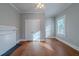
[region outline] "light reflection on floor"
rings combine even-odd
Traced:
[[[31,47],[35,48],[40,49],[41,47],[46,48],[51,51],[53,51],[53,49],[48,43],[44,42],[40,41],[42,42],[39,41],[37,42],[32,42],[32,43],[33,46]]]
[[[48,43],[40,42],[40,45],[45,48],[50,49],[48,50],[53,51],[53,49]]]

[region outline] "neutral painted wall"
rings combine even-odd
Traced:
[[[41,33],[41,40],[45,39],[45,33],[46,35],[45,31],[45,27],[49,24],[51,25],[51,32],[49,37],[53,37],[54,33],[54,19],[52,18],[46,18],[44,14],[42,13],[27,13],[25,14],[21,14],[22,18],[22,22],[21,20],[22,24],[21,28],[22,26],[21,30],[22,28],[21,34],[22,32],[21,36],[23,36],[20,38],[24,39],[28,39],[32,37],[28,36],[28,33],[31,33],[32,32],[31,28],[35,26],[34,25],[36,26],[36,24],[33,24],[32,26],[32,22],[34,19],[34,22],[39,22],[37,24],[38,28],[39,26],[41,27],[36,30],[33,32],[40,30],[41,31],[40,35]],[[29,20],[31,23],[29,25]],[[35,21],[35,20],[39,20],[40,21]],[[26,26],[25,24],[26,22]],[[29,26],[30,26],[30,27],[29,28]],[[25,29],[25,27],[26,27],[26,28]],[[25,36],[26,35],[26,38]],[[26,34],[25,34],[25,33],[26,33]]]
[[[12,26],[6,26],[0,25],[0,55],[2,55],[3,54],[14,46],[16,45],[16,27]]]
[[[7,3],[3,3],[1,4],[0,5],[0,25],[13,26],[14,26],[19,30],[16,31],[17,35],[17,41],[19,39],[20,35],[20,20],[19,15],[15,8],[14,8],[10,5]]]
[[[17,44],[16,43],[20,39],[20,16],[19,13],[17,12],[15,8],[14,8],[9,4],[8,3],[3,3],[2,4],[0,3],[0,55],[1,55],[10,49]],[[15,31],[14,30],[11,30],[12,27],[14,27],[17,28],[17,30],[15,29]],[[2,26],[2,27],[1,27]],[[3,28],[3,29],[2,28]],[[1,29],[2,29],[2,30]],[[8,29],[8,30],[7,29]],[[9,29],[10,29],[10,30]]]
[[[56,18],[56,19],[60,17],[65,15],[65,34],[67,35],[64,36],[56,34],[56,37],[58,37],[67,42],[75,47],[79,47],[79,4],[72,4],[71,6],[62,12],[57,15]],[[55,25],[56,25],[56,24],[55,23]]]
[[[29,32],[29,33],[33,31],[30,31],[31,27],[33,27],[33,25],[31,25],[31,23],[30,24],[27,24],[27,21],[30,20],[32,22],[33,19],[35,21],[35,20],[40,20],[38,25],[40,25],[40,27],[39,30],[41,30],[41,32],[42,34],[41,34],[41,39],[45,38],[45,31],[44,28],[46,27],[44,25],[46,24],[44,23],[44,15],[42,13],[26,13],[26,14],[22,14],[22,31],[21,31],[22,34],[21,35],[22,36],[22,39],[25,39],[25,33],[28,33]],[[25,30],[25,27],[26,27],[26,30]],[[30,26],[29,28],[28,25]],[[27,30],[29,30],[28,32]],[[30,36],[29,38],[31,38]],[[26,39],[28,39],[27,37]],[[25,23],[26,23],[26,26]],[[26,20],[26,21],[25,21]],[[36,24],[35,25],[36,25]],[[30,25],[31,25],[31,26]],[[28,28],[27,27],[28,27]],[[36,30],[37,31],[37,30]]]
[[[50,33],[48,37],[46,38],[53,38],[54,36],[54,32],[55,34],[54,29],[54,18],[52,17],[53,18],[49,17],[46,17],[45,22],[45,27],[48,27],[49,30],[50,29],[49,33]],[[49,27],[47,26],[51,26]],[[46,29],[45,28],[45,30],[46,30]]]

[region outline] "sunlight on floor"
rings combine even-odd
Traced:
[[[33,41],[32,45],[33,43],[33,48],[37,48],[37,49],[41,47],[43,47],[49,49],[51,51],[53,51],[53,49],[48,43],[44,42],[37,41]]]
[[[53,51],[53,49],[48,43],[40,42],[40,44],[41,46],[46,48],[52,51]]]

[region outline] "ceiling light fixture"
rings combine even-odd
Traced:
[[[44,8],[44,4],[42,3],[38,3],[36,6],[36,8],[41,8],[39,9]]]

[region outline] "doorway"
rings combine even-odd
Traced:
[[[25,37],[27,40],[34,41],[40,41],[40,36],[41,38],[40,34],[41,30],[40,32],[40,20],[38,19],[28,19],[30,20],[25,20]]]

